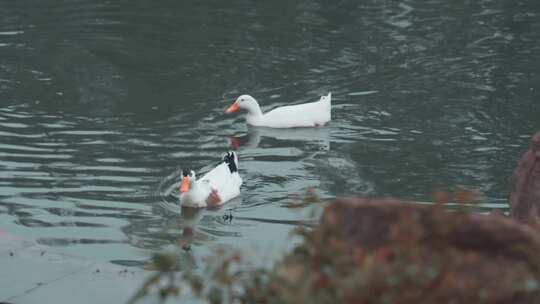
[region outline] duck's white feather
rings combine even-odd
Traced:
[[[190,190],[180,194],[180,203],[182,206],[200,208],[207,207],[207,200],[211,192],[210,186],[208,182],[201,183],[198,179]]]
[[[212,170],[206,174],[201,178],[200,182],[204,182],[208,183],[211,189],[217,190],[217,192],[221,198],[221,204],[239,195],[240,193],[240,187],[243,181],[237,171],[231,173],[231,172],[227,164],[223,162]]]
[[[196,180],[192,188],[188,191],[181,194],[180,199],[181,206],[202,208],[208,206],[208,200],[213,191],[219,196],[220,201],[213,205],[214,206],[220,205],[234,198],[240,194],[240,187],[243,181],[237,171],[232,172],[227,163],[224,161],[207,173],[201,178]],[[235,168],[238,168],[238,161],[234,152],[230,152],[234,155]]]
[[[260,126],[264,126],[276,128],[305,127],[322,126],[331,120],[331,95],[329,94],[326,99],[314,102],[296,105],[278,107],[264,114],[260,120],[255,120],[252,125]]]
[[[331,93],[325,96],[321,96],[320,100],[316,102],[307,103],[296,105],[284,106],[276,108],[268,112],[263,114],[256,100],[252,97],[248,95],[243,95],[238,98],[236,102],[239,103],[238,107],[247,109],[248,111],[246,118],[247,123],[254,126],[259,126],[275,128],[283,128],[306,127],[322,126],[331,120]]]

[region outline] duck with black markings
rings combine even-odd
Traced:
[[[217,207],[234,198],[240,194],[240,187],[243,181],[238,172],[238,158],[235,152],[230,151],[226,154],[218,165],[199,179],[196,178],[196,174],[193,170],[187,169],[182,171],[182,181],[180,187],[180,204],[185,207],[193,207],[197,208],[212,207]]]

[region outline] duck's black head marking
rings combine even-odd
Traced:
[[[189,175],[192,170],[188,168],[187,168],[183,170],[182,171],[182,175],[185,177],[189,176]]]
[[[237,165],[235,160],[235,156],[234,152],[228,152],[223,158],[223,160],[228,166],[231,173],[237,172],[238,170]]]

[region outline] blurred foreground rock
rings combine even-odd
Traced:
[[[481,215],[447,211],[441,206],[428,206],[391,199],[343,198],[335,201],[325,209],[320,225],[311,233],[306,233],[306,244],[300,247],[286,259],[283,269],[290,283],[297,284],[296,288],[302,291],[303,282],[311,282],[311,288],[301,300],[313,298],[316,303],[334,302],[345,303],[537,303],[540,298],[540,236],[534,228],[499,215]]]
[[[538,224],[540,215],[540,131],[533,136],[531,147],[524,155],[521,159],[517,167],[514,171],[512,178],[512,190],[510,197],[511,217],[517,220],[529,223],[534,223]]]

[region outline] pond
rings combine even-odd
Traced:
[[[264,1],[39,1],[0,1],[0,229],[69,254],[125,266],[140,267],[154,251],[173,248],[179,238],[189,238],[194,255],[209,253],[215,245],[258,250],[272,260],[290,246],[289,230],[298,223],[309,219],[308,212],[287,205],[312,188],[323,199],[346,195],[390,196],[430,203],[436,191],[472,190],[480,194],[477,211],[486,212],[494,208],[506,211],[510,176],[521,154],[528,148],[530,135],[540,128],[540,7],[536,0],[512,1],[416,1]],[[240,159],[239,171],[244,180],[241,197],[216,210],[188,211],[178,207],[178,186],[182,168],[189,167],[201,172],[211,169],[229,149],[236,149]],[[282,105],[314,101],[332,91],[332,123],[315,129],[279,130],[247,127],[241,114],[224,114],[224,110],[241,94],[252,94],[265,110]]]

